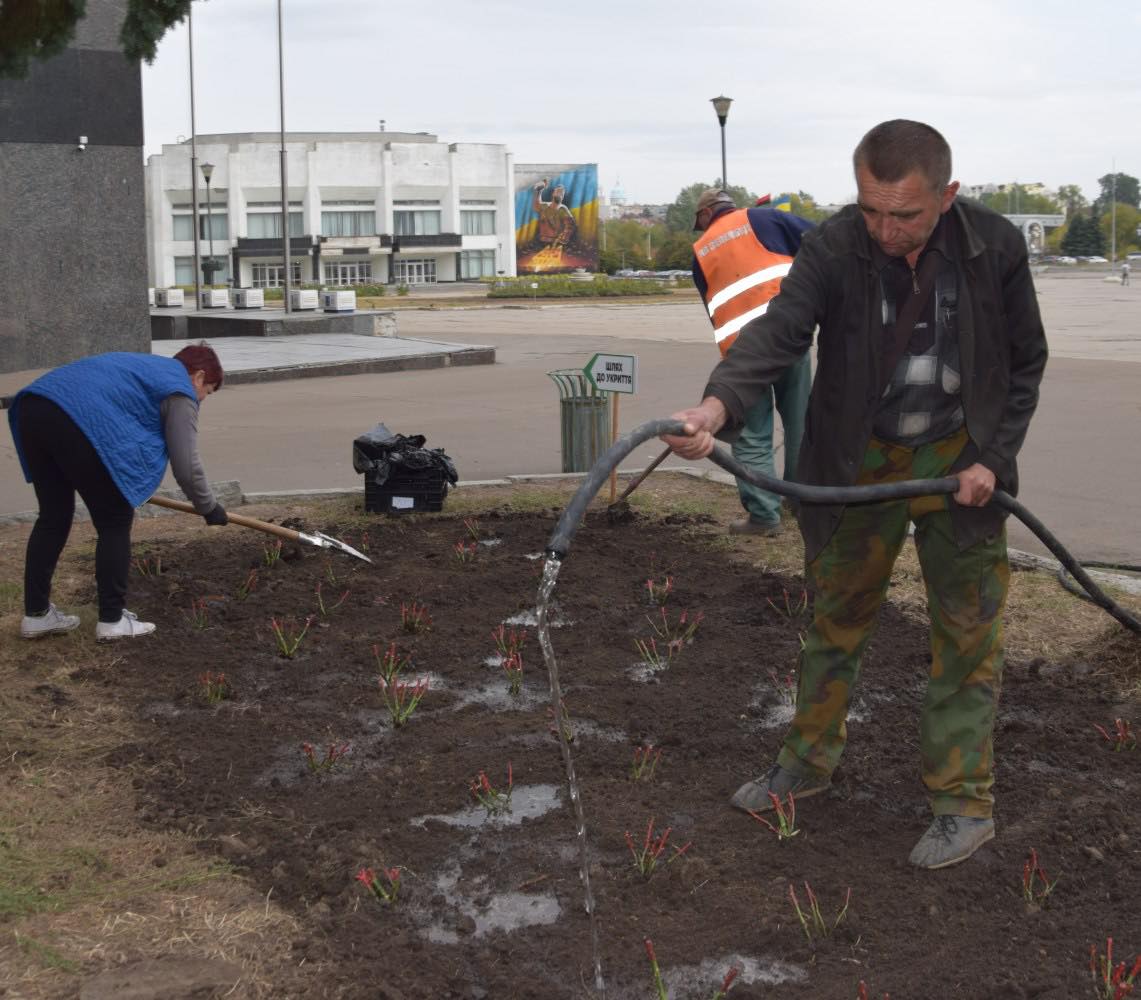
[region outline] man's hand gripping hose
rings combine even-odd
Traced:
[[[748,469],[721,448],[713,447],[708,456],[710,460],[734,476],[769,491],[807,503],[830,504],[860,504],[935,495],[956,494],[960,489],[959,478],[951,477],[884,484],[841,487],[814,486],[785,481]],[[614,469],[637,447],[656,436],[684,436],[686,424],[677,419],[659,419],[645,422],[617,440],[595,463],[566,507],[547,545],[548,554],[562,561],[590,502]],[[989,502],[1014,515],[1034,533],[1080,585],[1089,599],[1134,633],[1141,634],[1141,621],[1106,595],[1050,531],[1021,503],[1002,490],[995,490]]]

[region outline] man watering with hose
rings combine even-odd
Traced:
[[[689,436],[663,438],[681,456],[692,461],[710,453],[716,435],[733,436],[751,406],[807,349],[818,324],[817,364],[796,480],[812,485],[841,486],[956,476],[960,487],[956,495],[843,507],[803,503],[799,511],[808,582],[815,596],[814,615],[801,660],[795,716],[772,769],[742,786],[730,800],[738,809],[771,809],[768,793],[803,798],[826,791],[844,748],[849,702],[877,611],[885,596],[893,566],[913,521],[931,621],[931,664],[920,724],[921,767],[935,819],[909,856],[916,867],[940,868],[963,861],[994,836],[992,738],[1003,664],[1003,614],[1009,579],[1003,511],[986,506],[997,485],[1013,495],[1018,490],[1016,459],[1037,404],[1047,349],[1022,236],[1008,221],[977,204],[957,199],[949,146],[938,132],[923,123],[894,119],[865,134],[853,156],[859,201],[805,235],[790,272],[765,314],[749,322],[710,378],[699,406],[677,413]]]

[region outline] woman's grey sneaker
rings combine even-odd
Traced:
[[[153,633],[156,628],[155,624],[138,620],[137,615],[129,611],[124,610],[119,621],[114,623],[98,622],[96,629],[96,640],[101,641],[112,641],[124,638],[133,638]]]
[[[995,837],[994,819],[938,814],[910,854],[909,861],[912,865],[927,869],[939,869],[967,860],[979,847]]]
[[[729,534],[738,534],[762,536],[776,536],[780,534],[782,529],[779,519],[771,522],[758,520],[750,515],[744,518],[731,522],[728,528]]]
[[[769,792],[784,800],[790,792],[798,800],[826,791],[831,785],[830,776],[810,772],[798,773],[775,764],[768,773],[742,785],[732,797],[730,801],[733,806],[744,811],[762,812],[773,808]]]
[[[54,634],[60,634],[72,631],[81,623],[78,616],[64,614],[58,610],[54,604],[50,604],[47,612],[39,616],[24,616],[21,623],[21,636],[26,639],[34,639]]]

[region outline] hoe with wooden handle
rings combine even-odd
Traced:
[[[244,515],[227,512],[227,517],[229,522],[237,525],[254,529],[289,540],[308,544],[323,548],[336,549],[371,564],[370,558],[344,542],[319,532],[309,534]],[[159,496],[153,496],[147,501],[154,505],[185,513],[198,514],[192,504]]]

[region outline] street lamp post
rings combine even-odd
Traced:
[[[721,139],[721,159],[722,163],[721,186],[724,191],[728,189],[726,173],[726,155],[725,126],[732,99],[723,95],[711,99],[720,125]]]
[[[208,287],[213,288],[213,275],[218,266],[214,257],[213,244],[212,205],[210,185],[214,167],[210,162],[202,163],[200,168],[206,184],[208,233],[209,243],[209,258],[202,266],[203,276]],[[197,218],[194,223],[197,225]]]

